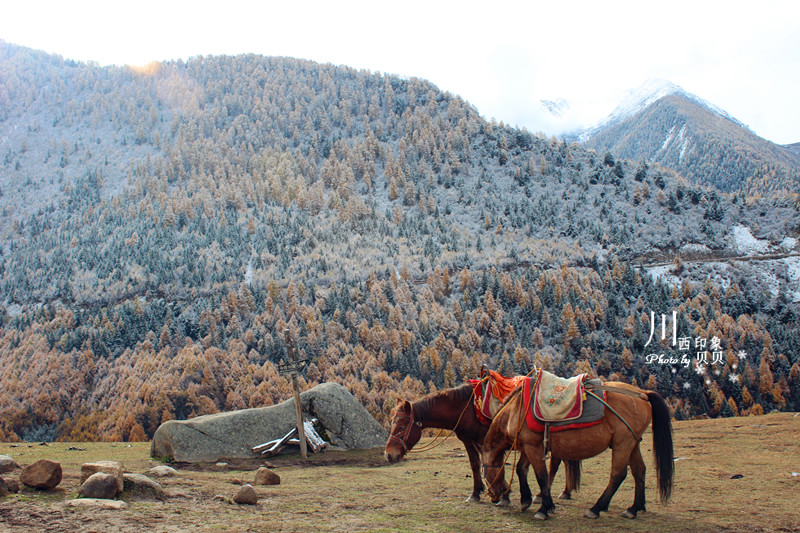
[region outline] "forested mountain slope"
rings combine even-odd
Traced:
[[[577,368],[648,384],[668,394],[681,416],[792,406],[800,400],[789,379],[797,371],[796,305],[739,269],[725,285],[689,281],[670,287],[633,268],[637,258],[668,257],[685,248],[722,256],[735,254],[731,229],[738,224],[776,245],[797,236],[798,216],[794,198],[732,196],[688,183],[661,167],[639,165],[484,120],[468,103],[425,82],[292,59],[251,56],[197,58],[135,69],[79,64],[2,43],[0,47],[0,171],[2,234],[0,264],[0,383],[0,438],[145,438],[162,420],[275,402],[289,393],[274,365],[284,356],[283,331],[288,328],[310,361],[304,377],[308,384],[332,379],[348,386],[380,420],[387,416],[394,395],[415,395],[474,376],[483,362],[507,372],[528,370],[532,361],[569,375]],[[665,313],[678,308],[684,335],[724,338],[726,361],[707,382],[691,367],[646,364],[650,311]]]

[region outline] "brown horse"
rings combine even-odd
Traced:
[[[473,385],[465,384],[459,387],[442,390],[428,395],[412,403],[404,400],[399,401],[393,413],[390,435],[385,448],[385,457],[391,464],[400,461],[405,455],[419,441],[423,428],[435,428],[453,431],[464,446],[471,466],[473,482],[473,492],[466,501],[478,502],[484,489],[480,468],[480,456],[484,439],[489,427],[478,419],[472,404],[473,396]],[[528,461],[520,460],[516,470],[520,480],[521,504],[524,511],[531,505],[532,497],[527,480]],[[569,498],[572,490],[578,489],[580,464],[567,461],[567,484],[561,497]],[[494,501],[502,506],[509,505],[508,490]],[[551,474],[550,483],[555,475],[561,460],[556,460],[551,463]]]
[[[583,516],[596,519],[601,511],[607,511],[610,501],[627,474],[627,469],[630,464],[635,484],[635,498],[632,506],[621,514],[627,518],[635,518],[638,512],[645,510],[645,466],[639,446],[644,431],[652,420],[654,458],[661,501],[666,504],[671,494],[674,473],[671,417],[668,405],[658,393],[642,390],[626,384],[609,382],[604,385],[628,390],[629,394],[607,391],[607,403],[618,415],[607,408],[600,424],[578,429],[570,429],[550,434],[551,456],[565,460],[578,461],[597,455],[608,448],[612,448],[612,466],[609,484],[595,504]],[[555,509],[550,492],[550,481],[544,461],[543,434],[530,430],[525,422],[526,410],[531,408],[523,400],[522,387],[518,387],[508,398],[504,406],[495,417],[485,438],[482,455],[485,478],[489,484],[488,495],[496,503],[508,489],[504,476],[504,453],[515,444],[532,465],[541,490],[541,505],[534,518],[544,519]]]

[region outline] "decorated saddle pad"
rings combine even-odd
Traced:
[[[581,403],[580,407],[576,408],[573,404],[569,411],[580,411],[579,415],[573,418],[565,418],[555,422],[541,418],[535,414],[537,402],[535,395],[538,388],[538,380],[527,379],[523,386],[523,400],[528,408],[526,412],[526,421],[529,428],[534,431],[544,432],[544,422],[551,422],[551,432],[587,427],[598,424],[602,421],[605,411],[605,405],[593,396],[585,394],[583,379],[581,379],[580,394],[575,401]],[[601,384],[600,380],[590,380],[586,382],[587,389],[590,384],[599,387]],[[601,398],[605,400],[606,395],[603,390]]]
[[[578,419],[582,413],[584,391],[583,384],[586,374],[581,374],[571,378],[562,378],[541,369],[535,385],[533,410],[535,417],[542,421],[551,422]]]
[[[480,380],[469,380],[475,391],[474,398],[474,405],[480,419],[486,423],[490,422],[502,407],[509,394],[523,382],[524,376],[507,377],[489,369],[487,378]]]

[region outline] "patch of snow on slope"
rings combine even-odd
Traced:
[[[789,251],[793,250],[796,246],[798,241],[796,238],[789,237],[785,237],[781,242],[780,245],[784,250]]]
[[[748,227],[741,225],[737,225],[732,228],[732,232],[734,243],[734,247],[737,252],[744,254],[764,253],[768,250],[769,246],[767,241],[756,239],[752,234]]]
[[[782,260],[785,263],[787,271],[788,285],[787,295],[788,299],[794,302],[800,302],[800,257],[789,257]]]

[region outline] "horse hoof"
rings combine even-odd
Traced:
[[[475,495],[471,495],[468,499],[465,500],[466,503],[477,503],[480,501],[480,497]]]
[[[634,519],[638,516],[634,513],[633,514],[630,510],[626,510],[621,513],[621,517],[629,519]]]
[[[590,519],[595,519],[599,518],[599,515],[590,510],[588,510],[584,513],[584,517]]]
[[[530,501],[523,501],[525,502],[521,502],[521,512],[525,512],[532,504],[532,502]]]
[[[567,500],[571,500],[571,494],[565,491],[558,496],[558,499]]]
[[[503,499],[496,503],[497,508],[498,507],[505,508],[510,506],[510,501],[505,499]]]
[[[534,519],[541,520],[545,520],[548,518],[547,515],[541,512],[537,512],[533,517]]]
[[[538,495],[534,497],[533,503],[537,504],[541,504],[542,502],[541,497],[542,496]]]

